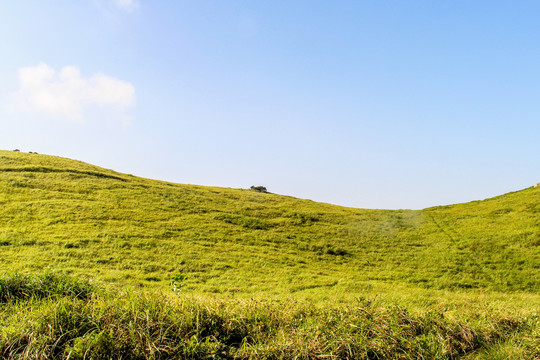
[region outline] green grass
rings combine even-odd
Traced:
[[[1,327],[0,350],[3,358],[18,359],[43,359],[50,358],[91,359],[113,358],[134,359],[195,359],[210,358],[233,359],[299,359],[349,358],[360,359],[451,359],[474,355],[491,356],[507,341],[514,341],[516,334],[520,336],[519,346],[511,346],[514,354],[537,356],[540,342],[533,332],[539,321],[539,317],[520,318],[487,308],[470,311],[457,317],[435,310],[413,313],[400,306],[381,307],[373,303],[357,301],[346,306],[318,307],[312,304],[289,299],[277,301],[246,299],[235,303],[218,299],[185,296],[173,297],[153,294],[112,292],[98,289],[89,297],[77,296],[79,288],[89,289],[94,285],[59,276],[26,277],[25,291],[40,293],[42,282],[59,284],[51,288],[60,289],[57,293],[51,292],[49,298],[23,297],[6,302],[0,318]],[[5,285],[12,289],[12,283],[20,283],[21,275],[14,278],[6,277],[0,280],[0,291],[5,292]],[[65,292],[67,282],[72,290]]]
[[[486,338],[465,353],[453,355],[438,350],[425,358],[455,358],[463,355],[487,358],[512,354],[513,358],[533,358],[534,352],[524,345],[528,336],[538,337],[538,325],[531,322],[540,306],[540,188],[530,188],[482,201],[419,210],[369,210],[348,208],[246,189],[232,189],[175,184],[126,175],[73,160],[50,156],[0,150],[0,270],[21,274],[62,273],[78,279],[88,279],[135,294],[160,292],[174,296],[171,281],[178,273],[187,275],[181,286],[181,297],[198,297],[221,304],[212,306],[231,308],[234,301],[276,302],[275,311],[298,301],[304,309],[330,307],[346,313],[359,303],[379,303],[379,311],[391,313],[394,306],[405,307],[415,314],[416,321],[430,311],[442,312],[448,329],[466,323],[480,313],[492,325],[497,323],[496,309],[504,309],[505,316],[534,330]],[[300,347],[319,331],[310,327],[295,346]],[[318,312],[311,321],[325,321]],[[447,319],[458,314],[470,320]],[[333,339],[330,353],[338,351]],[[234,309],[239,315],[248,309]],[[386,338],[377,340],[390,346]]]

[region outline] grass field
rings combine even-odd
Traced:
[[[228,358],[314,358],[334,355],[343,358],[537,358],[540,332],[538,313],[540,306],[540,188],[530,188],[481,201],[419,210],[368,210],[348,208],[246,189],[231,189],[175,184],[126,175],[73,160],[50,156],[0,150],[0,271],[5,271],[4,281],[27,293],[50,277],[52,283],[83,283],[88,280],[103,290],[92,289],[88,298],[58,291],[58,286],[42,295],[36,294],[5,296],[2,339],[4,356],[13,358],[98,357],[99,351],[114,351],[126,358],[204,358],[210,356]],[[40,336],[39,326],[55,328],[51,320],[36,320],[41,314],[63,310],[59,304],[77,310],[83,318],[72,324],[76,329],[53,347],[59,333]],[[127,306],[137,315],[155,307],[156,311],[146,318],[174,330],[166,340],[153,339],[154,331],[142,325],[138,328],[120,315]],[[222,325],[205,332],[188,317],[203,312]],[[140,332],[155,348],[127,335]],[[123,338],[116,349],[112,337]],[[239,332],[231,341],[228,331]],[[76,324],[87,323],[95,325],[79,328]]]

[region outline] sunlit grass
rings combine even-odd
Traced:
[[[539,316],[525,316],[486,305],[470,308],[466,312],[454,313],[430,307],[412,312],[401,306],[383,306],[379,303],[358,299],[345,305],[320,306],[291,298],[278,300],[258,299],[242,299],[234,302],[210,296],[151,294],[140,292],[125,292],[95,288],[93,292],[88,292],[95,285],[53,274],[47,274],[43,277],[26,277],[17,275],[0,279],[0,295],[4,306],[0,321],[2,332],[0,339],[0,352],[3,358],[22,358],[26,359],[63,358],[75,359],[104,358],[146,359],[211,358],[249,359],[258,358],[290,359],[295,358],[318,359],[331,358],[378,359],[449,359],[478,354],[518,353],[529,356],[537,354],[538,339],[535,334]],[[47,283],[48,297],[25,295],[21,293],[42,294],[43,283]],[[8,287],[10,294],[17,293],[21,296],[4,296]],[[80,296],[80,288],[92,296]],[[521,337],[518,346],[514,346],[517,336]],[[15,284],[19,284],[23,291],[18,292]]]
[[[426,311],[439,311],[448,316],[477,313],[495,314],[498,308],[513,319],[529,319],[540,306],[540,188],[531,188],[482,201],[415,211],[368,210],[347,208],[247,189],[229,189],[176,184],[139,178],[71,160],[50,156],[0,151],[0,270],[21,274],[64,273],[79,279],[91,279],[116,288],[172,294],[171,280],[178,274],[185,274],[181,289],[182,297],[199,296],[226,303],[251,299],[282,302],[299,301],[304,305],[349,307],[359,302],[377,304],[386,311],[397,304],[419,314]],[[476,355],[503,353],[519,341],[508,338],[496,350],[475,351]],[[528,347],[519,345],[524,354],[532,354]]]

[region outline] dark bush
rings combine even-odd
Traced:
[[[321,244],[317,245],[312,245],[309,249],[319,255],[333,255],[342,256],[349,255],[349,254],[346,250],[336,246],[329,244]]]

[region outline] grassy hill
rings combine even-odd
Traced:
[[[419,210],[369,210],[348,208],[246,189],[232,189],[175,184],[127,175],[77,161],[57,157],[0,150],[0,271],[37,274],[52,270],[78,278],[99,280],[120,288],[139,287],[149,291],[171,292],[171,280],[179,273],[187,277],[176,277],[184,296],[208,296],[221,299],[268,299],[306,302],[320,306],[378,302],[383,306],[399,303],[421,311],[436,307],[445,311],[484,307],[489,302],[512,313],[516,321],[527,322],[540,306],[540,188],[530,188],[486,200]]]
[[[126,175],[76,161],[51,156],[3,151],[0,156],[0,243],[4,260],[0,266],[5,270],[26,270],[61,269],[74,274],[125,284],[166,287],[175,273],[187,273],[186,290],[220,293],[294,293],[320,289],[335,295],[366,290],[369,282],[393,282],[437,289],[476,288],[504,291],[539,291],[540,285],[540,188],[531,188],[487,200],[415,211],[362,210],[342,207],[249,190],[219,188],[174,184]]]

